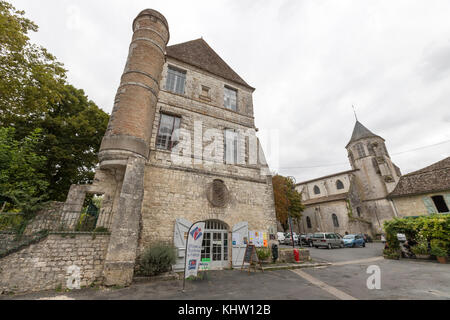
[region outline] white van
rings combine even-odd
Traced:
[[[279,244],[280,244],[284,243],[285,237],[284,233],[282,232],[277,232],[277,239]]]

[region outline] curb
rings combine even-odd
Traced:
[[[263,270],[266,271],[273,271],[287,269],[295,269],[310,268],[326,266],[330,266],[333,264],[331,263],[310,263],[308,264],[296,264],[281,266],[267,267],[263,267]]]

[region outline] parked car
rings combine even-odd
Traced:
[[[325,247],[329,249],[331,249],[334,247],[343,248],[344,246],[344,241],[337,234],[333,233],[315,233],[313,236],[313,246],[317,248],[321,247]]]
[[[311,233],[307,233],[309,234],[302,234],[299,239],[299,244],[300,246],[300,242],[304,245],[306,245],[312,247],[313,247],[313,234]]]
[[[277,239],[279,243],[279,244],[283,244],[285,239],[285,233],[283,232],[277,232]]]
[[[285,234],[285,238],[283,243],[287,245],[291,245],[292,243],[291,238],[291,234],[292,233],[288,232]],[[294,231],[293,235],[294,239],[294,243],[297,244],[298,242],[298,236]]]
[[[348,234],[350,235],[345,235],[343,239],[345,247],[357,247],[355,246],[365,247],[365,241],[362,235],[358,234]]]

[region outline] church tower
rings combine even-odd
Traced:
[[[386,198],[389,193],[393,191],[400,178],[401,174],[400,170],[392,161],[383,138],[373,133],[358,121],[356,121],[352,136],[346,147],[349,159],[352,169],[356,170],[354,184],[361,202],[361,208],[365,213],[364,215],[372,221],[375,233],[380,232],[384,220],[391,219],[395,216],[394,210],[391,204]]]

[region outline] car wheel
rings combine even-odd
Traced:
[[[332,245],[329,243],[328,245],[328,249],[332,249]]]
[[[353,243],[352,246],[352,248],[355,248],[355,243]]]
[[[342,243],[338,246],[341,248],[344,248],[344,245]]]
[[[317,249],[319,247],[317,246],[313,246]]]
[[[364,242],[362,246],[365,247],[365,243]]]

